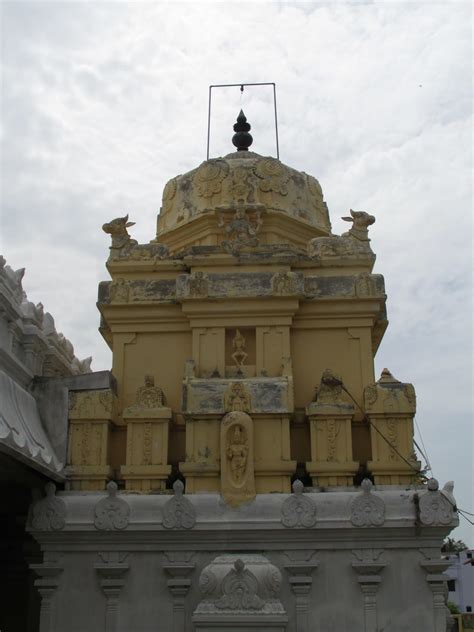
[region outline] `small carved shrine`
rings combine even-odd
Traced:
[[[454,499],[433,480],[426,486],[412,438],[416,401],[413,385],[396,380],[386,368],[377,380],[373,361],[387,325],[384,277],[373,273],[375,258],[368,233],[375,216],[353,209],[343,219],[351,225],[343,235],[334,235],[321,188],[316,178],[248,150],[253,139],[242,111],[234,129],[237,152],[209,160],[166,183],[155,239],[140,245],[128,233],[134,223],[127,214],[102,225],[111,240],[107,269],[112,279],[99,284],[100,331],[113,353],[113,384],[107,390],[70,389],[66,492],[55,495],[53,486],[33,507],[31,530],[50,556],[37,572],[56,589],[61,571],[80,553],[82,568],[96,571],[97,587],[90,588],[91,608],[79,611],[81,600],[67,582],[76,575],[65,571],[61,606],[57,600],[55,629],[152,632],[159,618],[165,631],[190,632],[253,630],[305,632],[312,630],[445,632],[447,618],[439,545],[457,521]],[[91,612],[103,612],[104,628]],[[78,616],[71,625],[69,609]],[[46,623],[40,632],[53,632]],[[64,548],[64,560],[55,554]]]

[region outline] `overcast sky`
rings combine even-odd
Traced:
[[[470,180],[472,133],[472,4],[449,2],[203,3],[41,2],[1,2],[3,83],[1,116],[3,144],[0,250],[13,268],[26,267],[24,285],[30,300],[42,302],[55,319],[57,328],[72,340],[78,357],[93,356],[93,370],[110,369],[110,353],[97,331],[99,316],[95,306],[98,281],[108,279],[105,265],[110,238],[101,231],[102,223],[127,212],[136,223],[131,232],[141,243],[152,240],[166,180],[197,166],[206,156],[208,85],[217,83],[277,82],[280,157],[286,164],[316,176],[322,184],[336,234],[348,228],[339,218],[351,208],[369,211],[378,219],[371,229],[372,246],[377,255],[375,272],[385,274],[390,324],[375,361],[377,375],[386,365],[399,380],[414,382],[418,397],[418,421],[434,473],[442,484],[453,478],[459,506],[473,512],[472,355],[472,195]],[[239,89],[214,91],[211,157],[231,152],[232,123],[242,105],[253,128],[255,152],[275,155],[271,88],[248,88],[241,97]],[[454,535],[474,546],[473,530],[464,521]]]

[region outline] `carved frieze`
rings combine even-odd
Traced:
[[[50,531],[61,530],[65,527],[66,506],[63,500],[56,496],[56,488],[55,483],[49,482],[45,485],[45,496],[34,503],[32,509],[32,519],[31,523],[34,530],[43,531]]]
[[[419,510],[420,522],[425,525],[431,526],[444,525],[448,525],[452,523],[456,520],[456,507],[454,498],[450,492],[451,500],[445,490],[439,491],[439,484],[437,480],[433,478],[427,482],[427,490],[419,496]]]
[[[365,478],[361,484],[362,492],[352,501],[351,508],[351,521],[354,526],[361,527],[380,526],[384,524],[385,518],[385,504],[383,500],[372,492],[373,485],[370,479]]]
[[[189,529],[193,528],[196,522],[196,513],[193,505],[184,495],[184,485],[178,478],[173,485],[174,495],[163,507],[163,526],[168,529]]]
[[[281,195],[286,196],[288,193],[288,184],[290,177],[290,173],[280,161],[273,158],[266,158],[266,159],[258,161],[255,168],[255,172],[260,180],[259,187],[262,192],[268,192],[272,191]]]
[[[283,503],[281,511],[281,521],[284,526],[288,528],[311,528],[315,526],[317,519],[317,512],[315,503],[306,495],[303,494],[304,486],[300,480],[295,480],[292,486],[294,493],[287,498]]]
[[[209,160],[201,164],[194,176],[194,180],[198,194],[205,198],[209,198],[216,194],[221,192],[222,188],[222,183],[229,171],[229,167],[226,161],[219,159],[212,160]]]
[[[97,529],[102,530],[123,530],[129,525],[130,508],[127,502],[121,498],[117,496],[117,485],[114,481],[110,481],[107,485],[107,497],[101,499],[94,508],[94,524]]]

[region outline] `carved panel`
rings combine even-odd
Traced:
[[[281,521],[284,526],[288,528],[311,528],[315,526],[317,519],[316,510],[316,506],[312,500],[303,494],[304,485],[300,480],[295,480],[292,486],[294,494],[290,495],[283,503],[281,511]]]
[[[373,483],[368,479],[364,479],[361,484],[362,492],[352,501],[351,508],[351,520],[352,524],[358,527],[381,526],[385,520],[385,504],[382,499],[372,493]]]
[[[173,484],[174,496],[164,505],[163,512],[163,526],[168,529],[191,529],[196,524],[196,514],[193,504],[183,495],[184,489],[184,485],[179,479]]]
[[[107,485],[107,490],[108,496],[100,500],[95,507],[94,512],[94,524],[97,529],[102,530],[123,530],[129,525],[130,508],[127,502],[117,496],[117,484],[111,480]]]

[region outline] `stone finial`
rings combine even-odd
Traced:
[[[170,529],[191,529],[196,524],[196,512],[193,505],[184,495],[184,485],[182,481],[177,478],[173,485],[174,496],[163,506],[163,527]]]
[[[124,530],[129,524],[130,508],[127,502],[118,496],[118,488],[117,483],[113,481],[109,481],[107,485],[107,497],[101,499],[97,504],[94,510],[94,524],[97,529],[102,530]]]
[[[237,151],[247,151],[253,142],[253,136],[249,133],[251,126],[247,121],[247,119],[242,109],[241,109],[236,122],[233,127],[234,131],[236,132],[233,137],[232,140],[233,145],[237,148]]]
[[[440,491],[437,479],[431,478],[428,482],[426,491],[420,495],[419,502],[419,510],[420,522],[425,525],[431,526],[442,525],[448,525],[456,521],[456,502],[452,492],[454,488],[454,484],[450,480]]]
[[[281,521],[283,525],[288,528],[310,528],[315,526],[317,518],[316,513],[316,507],[314,503],[307,495],[303,494],[304,487],[303,482],[297,479],[292,484],[293,493],[283,502],[281,512]]]
[[[45,486],[45,497],[41,498],[34,503],[32,510],[32,529],[40,531],[45,531],[60,530],[64,528],[65,524],[66,506],[63,500],[56,497],[56,485],[52,482],[48,482]]]
[[[385,504],[381,497],[372,494],[373,485],[370,479],[366,478],[361,483],[362,493],[357,496],[352,502],[351,507],[351,521],[353,525],[358,527],[381,526],[385,520]]]

